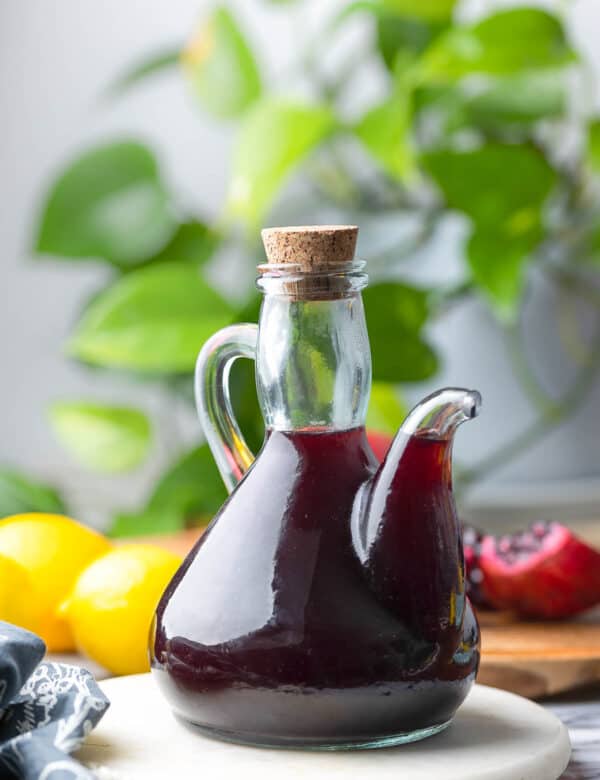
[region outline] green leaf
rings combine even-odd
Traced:
[[[25,477],[14,470],[6,468],[0,468],[0,518],[16,514],[35,512],[41,512],[62,514],[66,512],[65,504],[57,491],[53,488]]]
[[[437,358],[433,350],[421,336],[421,331],[428,318],[428,295],[427,291],[403,284],[389,282],[370,286],[363,293],[367,323],[371,346],[373,365],[373,376],[376,381],[395,383],[403,381],[419,381],[434,375],[438,368]]]
[[[588,232],[586,237],[587,241],[587,250],[581,258],[581,262],[594,265],[600,265],[600,226],[594,225]]]
[[[381,382],[373,382],[371,392],[366,421],[366,425],[369,430],[385,433],[395,434],[405,419],[408,409],[397,387],[392,384]]]
[[[130,537],[174,533],[185,528],[185,517],[177,511],[166,508],[157,512],[147,511],[118,513],[114,516],[113,521],[108,533],[111,537]]]
[[[595,120],[589,123],[588,130],[587,157],[591,167],[596,173],[600,173],[600,120]]]
[[[543,10],[534,8],[516,8],[497,12],[472,25],[454,27],[438,38],[424,54],[421,74],[424,81],[449,82],[473,73],[483,73],[505,75],[532,69],[555,68],[574,61],[574,54],[567,41],[563,27],[558,18]]]
[[[419,19],[395,16],[385,12],[377,15],[377,47],[385,63],[389,70],[394,70],[399,56],[412,55],[419,55],[425,50],[447,25],[445,23],[426,21]]]
[[[125,407],[115,407],[85,402],[62,402],[53,404],[50,410],[50,420],[57,436],[65,448],[86,467],[98,472],[113,473],[128,471],[139,465],[147,456],[151,440],[151,426],[145,415],[137,410]]]
[[[524,274],[527,262],[530,258],[530,253],[540,236],[534,233],[524,239],[514,239],[494,230],[476,229],[467,242],[466,257],[474,280],[486,296],[499,319],[507,321],[513,320],[517,314],[524,284]]]
[[[231,216],[241,218],[252,231],[260,224],[285,178],[300,161],[332,132],[335,122],[331,112],[327,107],[297,104],[282,99],[268,98],[259,102],[243,120],[233,157],[232,172],[228,202],[228,211]]]
[[[346,5],[342,12],[341,18],[357,11],[366,11],[379,15],[384,14],[415,18],[415,19],[436,21],[443,20],[449,20],[457,3],[457,0],[359,0]]]
[[[531,124],[544,119],[551,119],[565,115],[567,104],[567,85],[564,73],[547,70],[498,77],[480,76],[468,77],[455,84],[439,85],[417,90],[415,94],[415,111],[420,119],[431,116],[433,121],[425,120],[430,128],[435,121],[440,143],[447,145],[449,134],[461,130],[474,127],[493,132],[523,127],[529,134]],[[435,142],[430,142],[429,146],[435,146]]]
[[[94,299],[78,325],[69,345],[69,353],[89,363],[105,366],[163,373],[193,370],[199,349],[215,331],[231,322],[232,312],[229,306],[201,277],[193,266],[179,263],[168,263],[137,270],[123,277]]]
[[[510,237],[516,238],[532,230],[537,230],[540,220],[540,209],[556,183],[556,173],[539,150],[528,144],[509,144],[491,143],[469,150],[443,149],[425,154],[422,158],[424,168],[436,182],[444,195],[448,207],[465,213],[478,225],[487,226]]]
[[[527,123],[560,116],[565,113],[566,107],[567,86],[560,73],[549,71],[523,73],[499,78],[487,79],[472,87],[466,84],[462,88],[462,103],[467,122],[483,127],[500,126],[507,123]]]
[[[108,90],[109,96],[115,96],[127,90],[150,77],[180,65],[181,57],[181,46],[174,49],[166,49],[155,52],[150,55],[135,63],[122,73],[110,86]]]
[[[522,290],[524,267],[542,236],[543,206],[556,182],[556,173],[538,149],[530,145],[489,144],[469,151],[443,150],[429,154],[424,159],[424,166],[440,187],[450,208],[462,211],[473,220],[475,229],[467,245],[466,255],[473,277],[501,318],[509,318],[515,314]]]
[[[514,139],[531,136],[531,125],[543,119],[551,119],[566,116],[567,79],[565,71],[530,71],[508,76],[470,76],[456,83],[431,85],[414,90],[414,111],[417,123],[428,131],[427,147],[432,148],[447,146],[453,133],[478,128],[492,135],[510,136]]]
[[[144,510],[138,513],[120,514],[115,520],[111,533],[116,536],[130,536],[153,533],[164,533],[181,529],[190,521],[205,521],[217,512],[227,497],[226,491],[208,445],[204,444],[188,452],[167,471],[160,479]]]
[[[176,222],[153,155],[146,147],[132,141],[123,141],[102,146],[87,152],[73,163],[55,182],[45,202],[37,237],[36,248],[38,252],[71,258],[100,258],[124,266],[137,264],[164,247],[176,229]]]
[[[383,6],[385,10],[405,16],[431,20],[442,20],[450,18],[457,3],[457,0],[379,0],[379,3]]]
[[[167,246],[149,262],[156,263],[170,262],[175,263],[189,263],[199,267],[205,264],[213,255],[222,237],[207,225],[201,222],[192,220],[181,224]]]
[[[227,8],[221,7],[216,9],[202,25],[184,52],[183,61],[187,75],[196,94],[205,108],[217,117],[229,118],[240,116],[261,94],[261,79],[255,59],[243,35],[231,13]]]
[[[235,416],[248,445],[253,452],[258,452],[264,442],[265,432],[264,420],[259,406],[256,385],[255,362],[251,360],[239,359],[232,366],[229,379],[230,393]],[[258,323],[262,296],[254,294],[235,315],[234,319],[238,322]]]
[[[255,453],[259,451],[264,440],[265,432],[264,420],[259,406],[256,386],[255,365],[254,361],[240,359],[235,362],[231,370],[229,382],[232,402],[236,419],[250,449]]]
[[[361,120],[355,130],[356,134],[374,158],[390,176],[403,180],[413,169],[413,153],[411,135],[412,104],[410,95],[407,90],[396,89],[392,97],[368,112]]]

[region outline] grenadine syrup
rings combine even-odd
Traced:
[[[374,480],[378,465],[369,447],[363,426],[347,430],[270,432],[257,459],[185,561],[164,594],[156,614],[151,641],[152,670],[177,716],[221,738],[264,745],[367,746],[398,742],[398,735],[425,736],[448,723],[472,685],[478,664],[478,628],[465,596],[462,552],[450,484],[450,440],[407,435],[402,456],[379,507],[369,503],[369,486],[385,478],[384,466]],[[361,512],[368,507],[370,532],[363,535],[377,566],[360,559]],[[377,532],[377,511],[381,516],[381,532]]]

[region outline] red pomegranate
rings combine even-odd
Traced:
[[[393,440],[393,437],[387,434],[375,431],[369,430],[367,432],[367,437],[372,450],[374,454],[381,463],[384,459]]]
[[[473,603],[482,607],[508,609],[528,617],[554,619],[569,617],[600,603],[600,553],[587,545],[567,528],[557,523],[536,523],[529,529],[519,533],[497,537],[481,534],[473,529],[465,528],[465,556],[468,591]]]

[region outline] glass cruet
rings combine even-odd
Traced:
[[[380,466],[369,447],[364,426],[371,379],[371,360],[361,293],[367,281],[363,263],[354,261],[357,228],[343,226],[272,228],[262,232],[268,260],[260,269],[258,285],[264,295],[258,325],[234,325],[215,334],[201,349],[196,370],[196,395],[202,427],[230,495],[165,591],[156,613],[150,641],[153,674],[176,715],[204,733],[227,740],[257,745],[336,749],[386,746],[423,738],[446,728],[474,681],[479,659],[479,631],[465,592],[461,537],[452,494],[451,451],[455,427],[476,415],[480,399],[475,391],[447,388],[415,407],[398,433],[385,462]],[[231,406],[227,380],[234,359],[255,358],[258,397],[266,428],[264,445],[255,458],[245,442]]]

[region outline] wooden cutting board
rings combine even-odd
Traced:
[[[562,692],[580,686],[600,681],[600,608],[576,620],[553,622],[522,622],[509,613],[480,612],[479,616],[482,632],[482,657],[478,682],[533,698],[537,698]],[[156,543],[184,557],[202,533],[202,529],[191,529],[178,534],[156,537],[145,537],[143,541]]]
[[[591,683],[600,682],[600,612],[596,610],[576,620],[553,622],[521,622],[509,614],[497,613],[480,613],[480,620],[482,631],[482,658],[478,681],[484,684],[512,691],[531,698],[537,698],[558,693]]]

